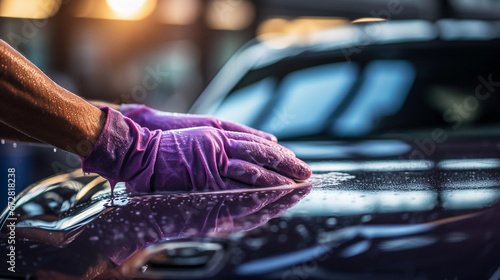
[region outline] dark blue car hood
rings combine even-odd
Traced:
[[[122,185],[118,186],[111,202],[109,183],[97,175],[83,176],[80,171],[57,176],[35,184],[18,196],[14,217],[15,221],[16,273],[12,273],[3,265],[0,273],[7,277],[31,275],[38,278],[64,279],[133,277],[148,279],[212,278],[346,279],[494,279],[500,274],[500,238],[499,234],[500,210],[500,140],[449,141],[445,143],[385,140],[368,141],[284,143],[310,164],[314,174],[308,181],[289,186],[210,193],[167,193],[148,195],[130,195]],[[7,238],[10,233],[7,217],[8,212],[4,210],[1,249],[7,253]],[[0,254],[0,260],[5,264],[8,260],[6,254]]]

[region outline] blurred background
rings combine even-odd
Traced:
[[[174,112],[186,112],[221,67],[237,50],[256,37],[264,41],[284,35],[308,33],[364,20],[425,19],[432,21],[447,16],[452,6],[455,14],[460,12],[485,16],[498,14],[498,1],[474,0],[445,1],[423,0],[334,0],[164,0],[0,0],[0,38],[15,47],[57,83],[86,99],[94,99],[117,103],[142,103],[157,109]],[[0,170],[6,186],[7,168],[16,167],[16,183],[18,192],[30,184],[51,175],[72,170],[80,167],[79,157],[52,148],[11,142],[2,139],[0,147]],[[0,198],[2,208],[6,203],[6,191],[1,191]],[[399,9],[398,13],[386,13],[392,10]]]

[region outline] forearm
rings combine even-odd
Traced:
[[[103,127],[105,116],[103,112],[72,93],[57,85],[24,57],[4,42],[0,40],[0,91],[2,95],[2,101],[0,105],[0,121],[28,136],[57,147],[77,154],[81,156],[86,156],[97,139]]]
[[[1,122],[0,123],[0,138],[3,139],[19,142],[37,143],[44,144],[46,144],[36,139],[35,139],[22,133],[15,129]]]

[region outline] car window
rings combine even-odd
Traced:
[[[215,115],[222,119],[236,122],[251,126],[264,109],[265,106],[269,103],[276,85],[275,79],[271,78],[266,78],[237,90],[224,100],[215,113]]]
[[[334,122],[331,132],[335,135],[344,137],[349,136],[361,136],[372,132],[375,127],[375,122],[384,117],[397,113],[405,101],[415,79],[415,69],[408,61],[400,60],[377,60],[371,62],[365,67],[360,88],[355,97],[348,107]]]
[[[353,85],[357,77],[358,71],[358,66],[353,63],[346,63],[337,63],[313,67],[291,73],[284,77],[278,90],[276,104],[270,112],[267,112],[267,117],[260,126],[261,129],[275,134],[278,138],[283,137],[293,137],[305,135],[309,135],[321,132],[326,126],[331,113],[335,110],[346,97]]]
[[[409,137],[420,135],[424,137],[437,128],[445,130],[448,136],[453,137],[484,135],[497,135],[500,131],[500,116],[497,109],[500,102],[498,91],[500,76],[497,65],[500,60],[496,47],[480,45],[476,48],[454,45],[437,49],[419,48],[396,52],[365,51],[364,56],[350,62],[339,61],[335,54],[328,52],[315,56],[308,54],[291,58],[275,64],[250,70],[239,80],[234,88],[221,103],[217,116],[243,123],[274,134],[282,140],[299,139],[321,139]]]

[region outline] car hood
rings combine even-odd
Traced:
[[[489,278],[500,273],[500,240],[498,224],[500,220],[500,140],[470,140],[437,142],[430,139],[412,141],[382,140],[283,143],[308,162],[314,173],[310,179],[290,186],[204,193],[168,193],[141,195],[127,193],[123,185],[117,187],[112,199],[108,182],[96,175],[82,175],[81,171],[57,176],[35,184],[18,196],[15,212],[16,228],[17,271],[23,275],[29,274],[44,278],[104,278],[125,277],[178,279],[183,278],[206,278],[353,279],[438,279]],[[7,222],[8,212],[3,212],[2,240],[6,240],[9,230]],[[11,275],[9,271],[1,270],[2,275]],[[2,242],[1,247],[6,247],[8,242]]]

